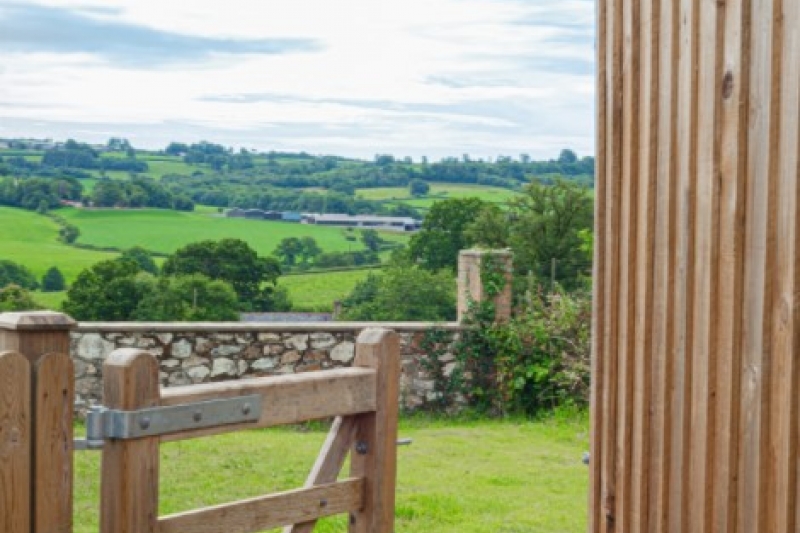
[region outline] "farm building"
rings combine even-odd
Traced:
[[[420,222],[409,217],[395,217],[375,216],[336,214],[313,214],[306,217],[308,224],[349,227],[389,229],[401,231],[413,231],[418,229],[422,226]]]

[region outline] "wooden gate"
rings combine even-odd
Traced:
[[[284,526],[287,533],[312,532],[318,518],[348,512],[351,533],[392,533],[394,524],[399,371],[399,339],[393,331],[375,328],[366,330],[358,337],[354,367],[319,372],[160,389],[157,359],[144,350],[128,349],[114,351],[103,365],[105,412],[98,412],[99,430],[131,434],[125,437],[110,437],[102,443],[102,477],[100,511],[101,533],[246,533]],[[68,351],[68,331],[74,323],[63,315],[54,313],[0,314],[0,527],[4,533],[72,533],[72,481],[74,373]],[[303,488],[167,516],[158,515],[159,443],[169,441],[332,417],[336,417],[321,452]],[[261,406],[254,420],[243,422],[224,420],[210,425],[203,418],[208,404],[239,397],[254,398]],[[168,423],[152,435],[156,422],[177,410],[188,410],[194,423]],[[349,452],[350,478],[336,481]],[[137,420],[139,433],[118,421]],[[245,403],[242,409],[249,414],[252,405]]]

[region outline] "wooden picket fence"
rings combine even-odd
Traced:
[[[190,405],[227,398],[256,397],[263,406],[256,420],[201,428],[184,428],[165,433],[134,438],[108,438],[102,445],[100,533],[247,533],[284,526],[286,533],[312,532],[318,518],[349,512],[349,530],[354,533],[392,533],[394,524],[399,371],[399,341],[396,333],[382,328],[366,329],[358,338],[354,367],[319,372],[160,389],[157,359],[144,350],[128,349],[114,351],[103,365],[104,408],[124,413],[149,411],[159,407]],[[4,533],[72,533],[74,371],[69,351],[69,330],[75,323],[62,314],[48,313],[0,314],[0,530]],[[162,442],[334,417],[334,423],[303,488],[167,516],[158,515],[159,473],[159,446]],[[336,481],[349,452],[351,470],[347,479]]]

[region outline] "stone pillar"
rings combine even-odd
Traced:
[[[511,314],[513,255],[509,250],[470,250],[461,250],[458,261],[457,310],[458,321],[462,322],[467,315],[470,301],[480,302],[487,298],[485,288],[481,280],[481,272],[484,261],[488,258],[492,258],[505,273],[506,283],[501,292],[495,297],[496,321],[500,322],[507,321]]]

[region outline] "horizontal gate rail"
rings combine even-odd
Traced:
[[[161,437],[162,442],[206,436],[246,429],[260,428],[374,411],[376,407],[376,370],[365,368],[347,368],[309,373],[168,388],[162,391],[160,406],[172,406],[208,400],[236,397],[247,395],[260,395],[262,399],[261,418],[253,422],[232,424],[206,429],[190,429]]]
[[[346,512],[363,507],[365,483],[363,479],[349,479],[339,482],[264,496],[163,517],[158,520],[158,533],[218,533],[222,530],[226,533],[248,533],[282,526],[291,523],[303,522]]]

